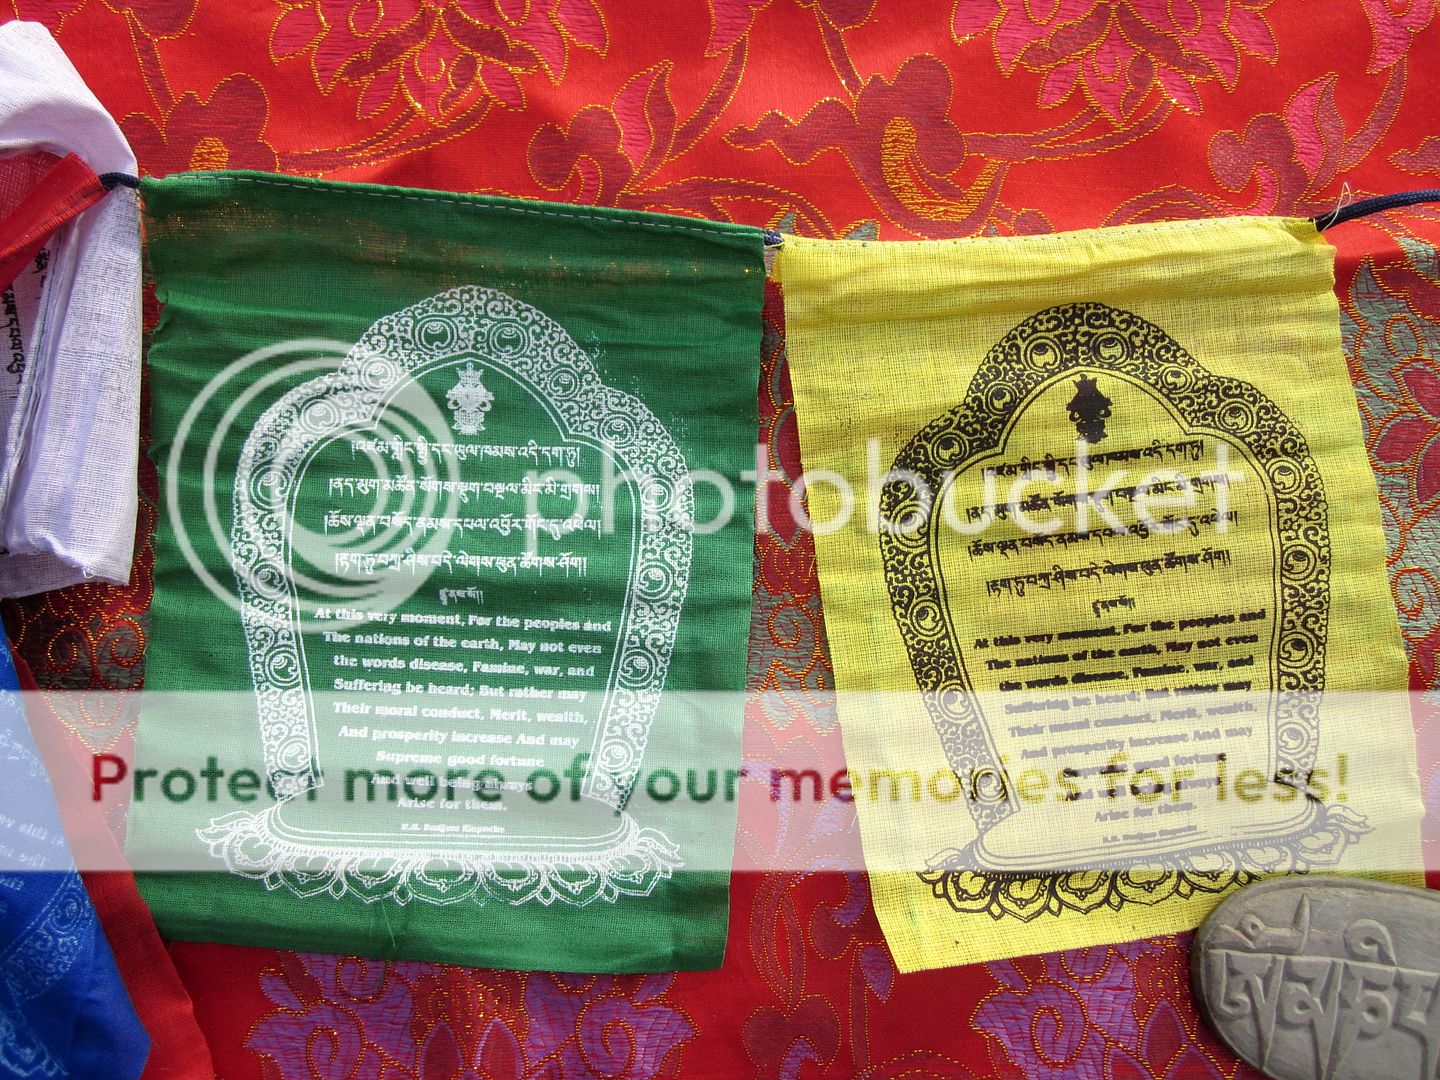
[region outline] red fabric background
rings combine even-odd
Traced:
[[[1440,184],[1440,83],[1425,77],[1440,61],[1437,0],[938,0],[9,0],[16,15],[45,22],[125,130],[146,172],[241,167],[680,212],[823,234],[903,239],[1037,231],[1202,214],[1323,212],[1352,197]],[[223,1077],[969,1077],[1235,1077],[1245,1071],[1200,1030],[1186,987],[1186,941],[1171,939],[901,977],[889,961],[862,878],[821,872],[838,845],[855,844],[854,823],[826,812],[782,821],[742,810],[741,851],[764,849],[779,826],[804,837],[814,871],[736,876],[728,960],[718,973],[591,979],[359,961],[202,945],[170,947]],[[1440,237],[1440,216],[1420,209],[1335,230],[1347,340],[1387,514],[1393,586],[1420,688],[1435,686],[1440,623],[1440,268],[1424,239]],[[796,706],[753,712],[745,754],[761,764],[794,739],[839,762],[834,725],[802,714],[807,695],[831,685],[811,545],[775,505],[758,549],[751,680]],[[147,466],[136,575],[127,589],[91,585],[5,606],[6,626],[46,687],[135,687],[141,680],[156,484]],[[762,429],[778,465],[793,481],[799,457],[784,361],[780,296],[768,302]],[[127,736],[130,710],[118,709],[77,733],[97,749]]]

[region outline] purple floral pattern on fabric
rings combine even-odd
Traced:
[[[664,1004],[663,997],[675,977],[670,974],[645,976],[638,980],[619,977],[537,973],[526,977],[525,1005],[530,1027],[525,1049],[528,1060],[559,1067],[549,1075],[571,1077],[590,1076],[639,1080],[659,1075],[669,1055],[697,1032],[684,1014]]]
[[[498,982],[493,973],[464,971],[411,962],[390,963],[299,953],[262,977],[262,990],[275,1008],[254,1025],[246,1046],[267,1060],[269,1074],[281,1080],[644,1080],[674,1072],[679,1049],[697,1033],[684,1014],[664,1003],[673,975],[630,977],[508,973]]]
[[[1002,1053],[1027,1080],[1200,1080],[1258,1076],[1223,1053],[1207,1033],[1187,1024],[1170,1000],[1188,981],[1189,934],[1106,947],[1083,949],[985,965],[1002,987],[978,1006],[972,1020],[975,1028],[996,1040]]]

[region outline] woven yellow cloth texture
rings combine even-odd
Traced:
[[[1421,809],[1401,638],[1387,580],[1379,504],[1341,343],[1331,249],[1307,220],[1235,217],[1034,236],[905,243],[785,239],[774,268],[784,290],[789,357],[848,767],[879,919],[903,972],[1132,939],[1195,927],[1227,890],[1270,871],[1354,871],[1417,880]]]

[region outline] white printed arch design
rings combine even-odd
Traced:
[[[637,775],[674,646],[692,561],[693,490],[684,456],[668,431],[640,399],[603,383],[591,359],[552,318],[504,293],[477,286],[459,286],[379,320],[362,336],[337,369],[294,388],[266,410],[242,446],[233,500],[232,554],[267,772],[282,802],[320,783],[313,712],[302,649],[299,600],[288,561],[292,499],[313,450],[329,439],[376,424],[391,393],[428,370],[469,357],[499,367],[543,401],[566,437],[603,446],[630,479],[637,503],[638,530],[628,588],[628,605],[584,792],[618,809],[624,806]],[[257,844],[288,864],[305,854],[272,830],[273,807],[258,814],[232,814],[200,832],[232,870],[275,883],[279,868],[240,846]],[[628,822],[621,845],[602,854],[636,868],[635,857],[665,877],[676,859],[668,841]],[[378,850],[339,851],[332,843],[314,852],[340,873],[340,864],[373,865]],[[557,874],[582,869],[558,852],[545,857]],[[531,861],[512,850],[504,857],[510,867]],[[557,893],[543,886],[534,893],[547,903]],[[411,855],[390,849],[399,864]],[[586,870],[596,871],[594,856],[586,856]],[[507,900],[527,899],[509,888]]]
[[[232,545],[253,683],[257,696],[267,769],[281,796],[305,791],[316,782],[314,735],[301,651],[299,602],[286,559],[291,496],[311,450],[327,439],[374,422],[389,394],[404,380],[434,365],[472,354],[498,363],[549,404],[567,433],[605,445],[635,481],[640,505],[640,532],[630,585],[631,605],[620,643],[614,682],[604,708],[587,794],[619,806],[624,802],[637,773],[674,644],[689,577],[693,540],[690,530],[676,525],[693,517],[693,492],[685,460],[670,434],[641,401],[602,382],[589,356],[551,318],[499,291],[465,285],[375,322],[336,371],[296,387],[265,412],[242,448],[235,487]]]

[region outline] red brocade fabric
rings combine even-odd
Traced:
[[[1021,233],[1226,213],[1317,214],[1368,194],[1440,185],[1440,80],[1440,2],[1252,0],[391,0],[7,0],[16,16],[45,22],[127,134],[145,172],[232,167],[658,210],[772,226],[809,235],[910,239]],[[1251,1075],[1201,1029],[1188,989],[1186,936],[899,977],[891,964],[861,877],[824,870],[857,842],[853,812],[837,801],[772,808],[755,789],[741,801],[740,861],[783,841],[805,851],[810,870],[736,875],[727,961],[718,972],[611,978],[499,972],[188,944],[169,947],[223,1078],[822,1077],[1224,1078]],[[1418,689],[1440,686],[1440,213],[1421,207],[1337,228],[1337,282],[1357,393],[1384,505],[1394,591]],[[751,712],[744,753],[762,767],[796,741],[829,767],[843,759],[832,717],[808,705],[831,684],[811,539],[789,521],[784,497],[772,494],[769,533],[757,541],[751,688],[775,691]],[[5,605],[6,625],[43,686],[132,688],[141,681],[156,491],[147,470],[135,577],[127,589],[93,585]],[[772,288],[766,308],[761,433],[788,484],[800,471],[784,354],[782,297]],[[133,717],[123,708],[89,718],[79,736],[96,749],[124,738]],[[1421,770],[1432,805],[1440,800],[1440,772],[1428,757]],[[1433,747],[1440,717],[1415,717]]]

